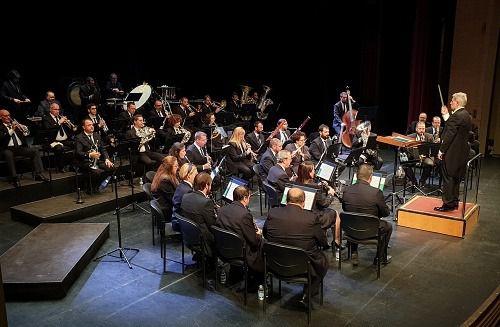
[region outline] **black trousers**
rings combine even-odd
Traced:
[[[461,181],[462,177],[454,177],[449,175],[446,170],[445,164],[441,165],[442,169],[442,189],[443,193],[442,195],[443,205],[449,207],[453,207],[458,206],[459,202],[459,188]]]
[[[9,147],[3,150],[2,153],[7,163],[8,168],[10,173],[10,176],[14,178],[17,174],[15,163],[15,156],[23,156],[31,158],[33,170],[35,174],[39,174],[43,171],[43,166],[40,155],[38,149],[32,148],[25,146],[21,146],[17,147]]]

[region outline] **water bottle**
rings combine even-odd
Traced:
[[[223,285],[227,284],[226,283],[226,272],[224,268],[225,267],[222,267],[220,275],[220,283]]]
[[[144,184],[143,179],[141,176],[139,179],[139,184],[142,186]]]
[[[259,284],[258,293],[258,299],[261,301],[265,300],[264,299],[264,288],[262,284],[260,286]]]

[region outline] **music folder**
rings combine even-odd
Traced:
[[[315,203],[316,198],[316,194],[318,190],[318,189],[306,186],[304,184],[294,183],[290,183],[285,185],[285,188],[282,197],[281,202],[282,206],[287,204],[287,197],[288,191],[292,188],[299,188],[303,190],[305,194],[305,200],[304,209],[307,210],[311,211]]]
[[[382,171],[374,171],[372,177],[370,184],[370,186],[380,189],[382,191],[384,190],[386,178],[387,178],[387,173]],[[352,182],[351,184],[355,184],[357,181],[357,173],[354,173],[353,177]]]
[[[235,188],[239,186],[246,186],[248,185],[248,181],[239,178],[234,176],[233,175],[230,179],[228,184],[222,196],[226,201],[231,202],[233,201],[233,193]]]
[[[418,145],[418,150],[420,155],[423,155],[427,157],[437,157],[439,149],[441,144],[439,143],[425,142]]]
[[[327,161],[322,161],[318,168],[317,167],[316,176],[317,176],[323,180],[327,181],[331,181],[335,172],[336,166],[334,163]]]

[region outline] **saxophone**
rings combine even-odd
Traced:
[[[147,126],[142,127],[144,128],[138,129],[136,133],[137,137],[141,138],[140,142],[139,143],[138,149],[140,152],[141,147],[148,143],[150,141],[155,137],[156,132],[154,129]]]
[[[267,96],[271,89],[269,86],[263,85],[264,93],[260,99],[258,104],[257,106],[258,110],[256,114],[259,120],[263,120],[267,119],[268,115],[269,114],[264,112],[267,106],[272,105],[273,101],[272,100],[267,98]]]

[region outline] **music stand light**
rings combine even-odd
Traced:
[[[139,252],[139,249],[133,248],[122,247],[121,229],[120,218],[120,209],[119,205],[118,196],[116,170],[113,173],[112,177],[114,185],[115,195],[115,213],[117,220],[118,242],[118,247],[115,249],[99,256],[94,260],[97,261],[101,259],[106,256],[111,256],[116,258],[117,257],[111,254],[118,252],[119,254],[120,261],[125,261],[128,265],[130,270],[133,268],[130,262],[125,253],[125,251],[132,251]]]

